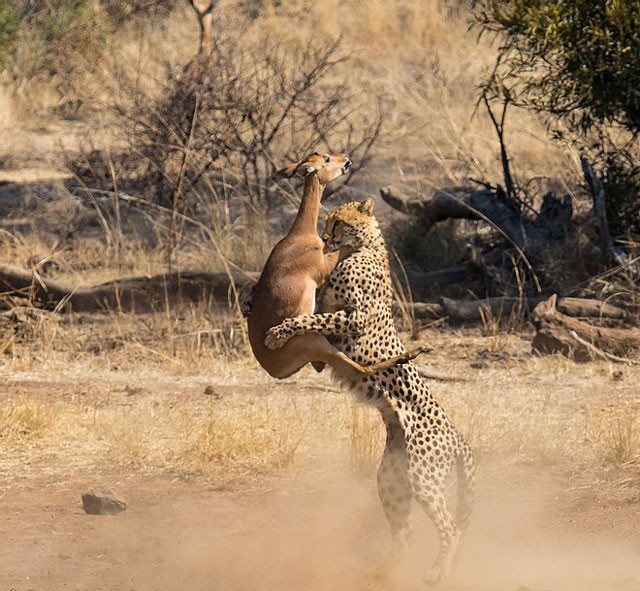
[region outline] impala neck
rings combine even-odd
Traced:
[[[302,198],[300,207],[291,229],[290,233],[316,233],[320,209],[320,205],[323,192],[324,186],[318,179],[316,174],[308,174],[305,178],[304,192]]]

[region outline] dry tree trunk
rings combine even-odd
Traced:
[[[606,201],[603,182],[596,174],[592,166],[584,156],[581,156],[580,160],[585,179],[590,188],[592,193],[593,211],[594,216],[598,224],[601,241],[600,247],[602,252],[602,258],[604,263],[608,265],[613,262],[613,255],[614,245],[609,228],[606,213]]]
[[[213,42],[212,38],[213,34],[213,12],[216,7],[217,0],[191,0],[192,6],[196,13],[200,29],[200,34],[199,55],[206,57],[212,53]]]
[[[572,215],[572,205],[569,197],[557,198],[550,194],[545,196],[541,210],[533,220],[523,215],[517,205],[506,197],[488,189],[476,189],[468,187],[450,187],[437,191],[432,198],[409,199],[393,188],[389,187],[381,189],[381,197],[393,208],[419,220],[427,232],[434,224],[451,218],[458,219],[483,220],[491,224],[513,243],[525,252],[536,245],[548,246],[549,242],[563,238],[566,234],[568,225]]]
[[[589,361],[596,356],[608,359],[612,361],[635,363],[629,356],[633,356],[636,351],[640,349],[640,331],[636,328],[612,328],[598,327],[581,320],[567,316],[557,310],[557,299],[554,294],[549,300],[539,303],[532,312],[531,319],[536,329],[536,333],[532,342],[532,350],[542,354],[560,353],[578,361]]]

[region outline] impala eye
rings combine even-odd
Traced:
[[[324,157],[324,162],[326,163],[330,163],[331,159],[331,156],[328,154],[327,153]]]

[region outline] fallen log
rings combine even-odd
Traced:
[[[446,309],[441,304],[437,303],[424,302],[402,303],[402,306],[396,302],[394,302],[393,310],[396,315],[401,315],[405,312],[407,312],[416,319],[423,320],[437,320],[446,317],[447,315]]]
[[[446,295],[449,297],[459,297],[469,292],[469,290],[474,288],[474,283],[477,283],[477,278],[472,275],[466,266],[456,266],[438,270],[426,272],[418,271],[413,271],[409,273],[409,282],[413,291],[420,299],[424,299],[438,295]]]
[[[572,214],[572,203],[568,196],[557,198],[551,194],[545,195],[540,211],[533,217],[525,216],[517,204],[501,193],[487,189],[463,187],[448,187],[435,192],[431,198],[408,198],[392,187],[381,188],[380,192],[382,199],[395,209],[418,219],[426,232],[436,223],[452,218],[457,219],[484,220],[496,228],[513,243],[525,252],[536,246],[547,247],[551,241],[563,239],[566,235]]]
[[[499,297],[474,300],[464,300],[442,297],[438,303],[420,302],[403,304],[403,308],[417,319],[425,319],[432,320],[447,317],[454,321],[461,322],[477,322],[489,314],[494,318],[510,316],[518,306],[524,315],[528,316],[539,303],[545,300],[546,296],[524,298],[510,297]],[[567,316],[576,317],[595,318],[611,320],[627,320],[629,315],[627,311],[619,307],[597,300],[582,298],[566,297],[557,300],[557,309]]]
[[[637,363],[629,357],[634,355],[640,348],[640,331],[636,328],[614,328],[598,327],[576,318],[569,317],[558,310],[557,297],[554,295],[546,301],[540,302],[534,309],[531,315],[531,320],[536,330],[532,343],[533,351],[543,354],[560,353],[577,361],[588,361],[596,357],[602,357],[617,362]]]
[[[46,278],[34,272],[0,264],[0,296],[23,297],[36,306],[64,311],[85,312],[95,312],[111,310],[117,310],[129,312],[149,312],[184,303],[208,302],[227,309],[234,304],[233,287],[244,289],[245,285],[256,280],[255,274],[247,273],[210,273],[189,271],[168,273],[149,276],[123,278],[87,287],[77,287]]]
[[[488,315],[494,318],[506,317],[512,314],[517,307],[522,307],[526,313],[530,305],[527,298],[515,298],[511,297],[497,298],[498,297],[479,300],[456,300],[448,298],[442,298],[441,302],[447,314],[452,320],[464,322],[467,321],[479,321]]]
[[[460,321],[480,321],[483,316],[491,313],[492,317],[509,316],[515,311],[522,311],[526,316],[542,301],[546,300],[545,296],[524,298],[514,297],[498,297],[475,300],[455,300],[448,298],[442,298],[441,303],[446,312],[452,319]],[[574,298],[568,297],[557,299],[557,307],[562,313],[574,317],[583,317],[602,318],[619,320],[628,318],[628,312],[623,309],[601,301],[582,298]]]
[[[559,312],[569,316],[576,317],[604,318],[615,320],[624,320],[629,318],[629,313],[624,309],[619,307],[599,300],[583,298],[569,297],[557,298],[556,306]],[[544,301],[544,298],[540,298],[536,304],[540,301]]]

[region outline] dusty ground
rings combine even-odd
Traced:
[[[94,413],[95,430],[51,434],[18,443],[4,440],[0,466],[3,477],[0,520],[0,589],[20,591],[66,589],[109,590],[247,589],[292,590],[416,589],[436,549],[432,528],[416,507],[417,541],[413,553],[387,587],[369,577],[390,541],[377,500],[372,469],[356,469],[349,459],[352,413],[348,395],[330,386],[328,376],[304,372],[282,384],[269,379],[253,365],[226,365],[218,371],[180,375],[161,367],[149,372],[98,370],[83,374],[81,364],[52,372],[35,368],[24,372],[14,360],[1,370],[0,398],[5,406],[25,397],[57,406],[58,421],[79,411]],[[428,331],[422,337],[437,346],[429,364],[467,378],[464,383],[434,383],[434,390],[472,442],[480,463],[478,497],[472,523],[451,579],[442,589],[496,591],[637,591],[640,587],[640,495],[637,460],[623,455],[636,452],[637,430],[628,437],[610,428],[629,419],[635,430],[638,405],[637,370],[598,363],[579,366],[558,357],[544,360],[530,356],[525,336],[480,337],[478,332]],[[127,416],[142,422],[146,407],[178,424],[189,412],[185,438],[206,408],[239,414],[259,403],[273,411],[273,431],[292,431],[294,420],[304,426],[295,457],[285,468],[227,482],[183,470],[176,464],[126,463],[126,448],[99,446],[110,437],[101,427],[102,415],[124,408],[118,437],[133,437]],[[127,502],[128,510],[116,516],[88,516],[82,510],[80,495],[89,490],[106,491]],[[378,440],[377,416],[355,435]],[[163,423],[138,424],[138,429],[169,433],[169,427]],[[283,412],[296,399],[297,419]],[[380,451],[377,440],[369,460],[375,464]],[[132,448],[136,453],[153,455],[154,450]],[[234,470],[233,457],[221,469]],[[216,396],[202,394],[207,384]]]
[[[3,498],[1,584],[5,589],[270,589],[377,589],[366,581],[370,569],[383,553],[387,534],[370,484],[325,471],[313,479],[286,484],[258,497],[215,492],[166,480],[137,481],[130,477],[115,484],[131,507],[124,513],[114,517],[86,516],[79,505],[79,492],[90,486],[91,478],[63,484],[47,481],[15,487]],[[585,501],[563,489],[562,482],[548,481],[534,470],[515,470],[500,475],[502,490],[496,480],[482,483],[474,521],[450,582],[441,588],[479,590],[598,590],[635,591],[640,588],[640,546],[637,535],[640,518],[637,505]],[[433,538],[423,535],[427,525],[421,523],[419,544],[399,583],[384,589],[415,589],[411,581],[434,550]]]

